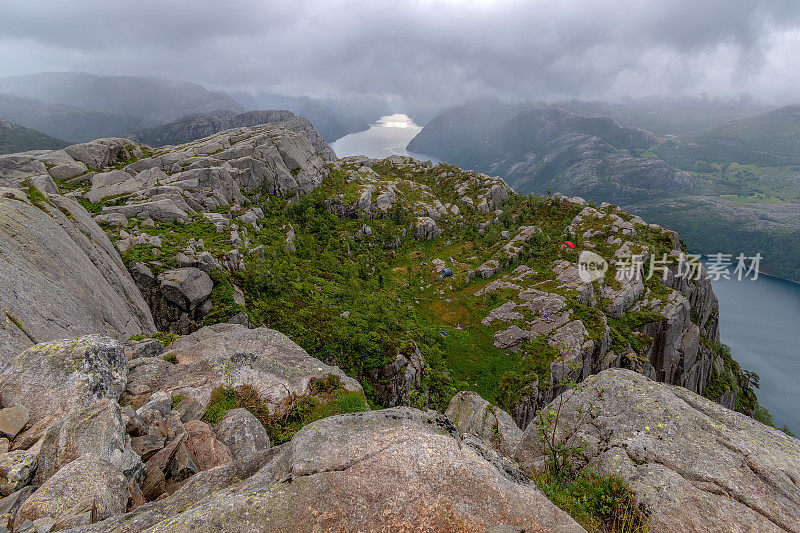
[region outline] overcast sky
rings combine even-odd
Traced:
[[[529,99],[570,97],[603,98],[669,93],[735,96],[746,92],[768,102],[800,102],[800,2],[793,0],[539,0],[520,1],[398,0],[284,0],[277,2],[261,0],[144,0],[120,2],[112,0],[46,1],[0,0],[0,76],[55,70],[84,70],[92,73],[153,75],[194,81],[213,88],[255,90],[319,96],[362,94],[446,102],[486,95]]]

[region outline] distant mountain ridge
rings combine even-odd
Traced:
[[[391,109],[386,101],[370,98],[363,98],[355,100],[339,99],[316,99],[304,96],[298,97],[260,92],[253,94],[239,92],[231,94],[238,102],[248,110],[267,109],[287,109],[298,115],[308,119],[327,142],[332,142],[348,134],[366,130],[370,125],[382,116],[391,114]]]
[[[642,155],[658,143],[653,134],[644,130],[622,126],[609,117],[581,114],[553,106],[528,107],[523,105],[481,101],[446,111],[430,121],[408,145],[408,150],[430,154],[450,162],[487,173],[500,175],[520,192],[544,192],[549,189],[571,195],[581,195],[591,200],[625,203],[672,194],[690,192],[694,187],[691,174],[673,169],[663,161]]]
[[[49,136],[37,131],[7,121],[0,118],[0,154],[4,154],[34,150],[54,150],[66,147],[69,143]]]
[[[180,144],[211,135],[218,132],[235,127],[251,126],[264,123],[275,122],[294,118],[294,114],[289,111],[272,110],[268,111],[252,111],[240,114],[230,111],[219,111],[203,114],[190,116],[180,120],[153,127],[140,129],[130,134],[128,138],[156,147],[167,145]]]
[[[211,91],[200,85],[188,82],[168,80],[154,77],[126,76],[101,76],[80,72],[46,72],[30,75],[0,78],[0,92],[20,94],[50,103],[75,106],[88,110],[138,117],[145,123],[156,124],[172,121],[192,115],[224,110],[241,112],[245,109],[228,95],[220,92]]]
[[[73,142],[84,142],[97,138],[121,136],[143,126],[143,120],[134,117],[99,111],[92,111],[73,106],[49,103],[22,95],[6,93],[0,95],[0,117],[15,123],[44,133],[51,136]]]
[[[693,168],[698,160],[714,163],[728,163],[751,164],[762,166],[800,165],[800,105],[789,105],[756,116],[723,122],[702,131],[664,143],[659,149],[659,155],[672,164],[686,168]]]
[[[577,113],[602,115],[613,118],[622,125],[640,128],[650,131],[659,136],[672,135],[685,135],[700,132],[726,121],[746,119],[770,110],[769,106],[744,99],[729,99],[701,97],[662,95],[651,96],[614,102],[569,100],[557,102],[559,106]]]

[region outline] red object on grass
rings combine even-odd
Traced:
[[[565,244],[571,248],[573,248],[576,246],[570,241],[565,241]]]

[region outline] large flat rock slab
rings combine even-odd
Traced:
[[[34,205],[19,189],[0,194],[0,322],[0,357],[15,355],[36,343],[97,333],[120,339],[139,333],[155,331],[151,313],[109,239],[84,208],[72,199],[58,195],[47,195],[47,200]]]

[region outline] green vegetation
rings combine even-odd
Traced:
[[[600,475],[588,469],[584,469],[576,476],[566,475],[557,475],[550,471],[533,477],[535,482],[552,502],[569,514],[590,533],[648,533],[652,530],[644,508],[637,501],[632,491],[626,482],[616,475]]]
[[[233,287],[230,282],[230,277],[227,272],[216,270],[209,273],[214,284],[211,296],[212,306],[211,310],[204,318],[204,324],[213,324],[226,321],[230,318],[241,312],[245,311],[245,307],[240,305],[235,302],[234,297]]]
[[[224,418],[230,410],[234,409],[239,407],[239,403],[237,393],[234,389],[221,387],[212,391],[208,407],[202,419],[211,424],[215,424]]]
[[[159,340],[164,344],[165,348],[170,346],[174,341],[181,337],[180,335],[173,333],[159,332],[155,332],[151,338]]]
[[[171,396],[171,406],[173,409],[184,399],[184,395],[180,394],[176,394]]]
[[[721,374],[713,368],[711,380],[703,392],[703,396],[717,402],[723,394],[730,391],[735,399],[735,410],[751,416],[765,424],[775,428],[770,412],[758,403],[755,391],[759,386],[759,378],[757,374],[741,369],[740,365],[734,360],[727,345],[708,339],[702,334],[701,343],[712,350],[713,354],[721,358],[724,364]]]
[[[274,446],[289,441],[293,435],[303,427],[313,422],[333,415],[366,411],[370,409],[362,392],[346,391],[338,377],[330,376],[311,384],[312,394],[300,397],[289,397],[281,408],[271,412],[269,408],[260,398],[256,390],[248,386],[232,388],[221,387],[213,391],[208,409],[202,419],[211,424],[221,421],[229,411],[236,408],[244,408],[253,414],[265,427]]]
[[[29,185],[27,189],[29,199],[34,206],[42,210],[46,210],[46,205],[52,205],[49,199],[40,191],[33,185]]]
[[[171,222],[160,223],[150,228],[142,227],[136,229],[151,236],[159,236],[162,240],[162,246],[157,248],[147,245],[138,245],[122,253],[121,256],[126,265],[136,261],[154,263],[153,274],[157,275],[162,271],[179,266],[174,257],[192,241],[203,240],[205,246],[216,258],[221,259],[234,247],[228,243],[227,234],[216,232],[216,227],[201,216],[197,217],[189,223]]]
[[[396,207],[387,218],[369,220],[373,235],[355,240],[349,238],[365,221],[333,215],[323,201],[332,196],[347,199],[359,197],[338,171],[319,190],[290,205],[278,198],[268,198],[260,203],[267,219],[254,244],[264,245],[264,260],[251,260],[246,270],[230,280],[243,288],[248,299],[247,310],[254,323],[263,323],[287,334],[312,355],[323,360],[333,360],[350,375],[366,382],[370,370],[389,364],[400,350],[414,342],[424,355],[430,372],[426,375],[429,406],[443,409],[456,390],[472,388],[491,400],[496,397],[501,376],[508,372],[528,375],[535,359],[493,347],[493,331],[479,323],[491,309],[504,301],[498,292],[475,298],[474,292],[487,283],[482,279],[467,280],[466,269],[476,267],[493,256],[501,246],[500,230],[515,231],[522,221],[542,227],[543,233],[524,250],[521,260],[544,273],[559,252],[558,237],[577,212],[575,205],[555,205],[533,196],[514,197],[506,206],[500,227],[492,227],[481,236],[475,229],[477,213],[467,212],[470,221],[450,244],[443,247],[441,242],[421,242],[405,239],[397,250],[386,250],[375,244],[394,240],[413,218],[408,210]],[[449,255],[461,257],[464,267],[454,266],[454,279],[441,278],[421,263]],[[285,235],[276,229],[290,225],[295,229],[295,253],[285,251]],[[453,196],[447,183],[436,191]],[[432,180],[421,175],[414,181],[433,184]],[[369,386],[366,394],[375,401]]]
[[[523,345],[520,355],[522,361],[521,370],[504,372],[500,377],[496,399],[497,404],[508,411],[513,405],[517,404],[526,386],[534,382],[538,382],[538,389],[545,392],[551,385],[550,365],[559,355],[558,349],[550,345],[546,337],[540,336]]]
[[[649,309],[645,309],[637,311],[626,313],[620,318],[609,317],[608,322],[610,330],[611,340],[611,348],[619,353],[629,348],[636,352],[640,352],[652,343],[652,338],[636,330],[648,324],[666,321],[666,317],[656,312]]]
[[[557,259],[575,264],[579,251],[564,246],[567,228],[583,207],[572,202],[557,202],[534,195],[511,195],[497,215],[463,207],[458,216],[442,216],[437,223],[445,235],[430,241],[409,237],[417,220],[410,202],[436,199],[459,207],[463,195],[485,193],[483,182],[469,173],[445,164],[411,172],[381,161],[372,168],[386,181],[376,182],[379,195],[388,181],[394,183],[400,200],[382,217],[355,216],[355,203],[361,195],[363,182],[348,176],[348,171],[331,168],[331,175],[317,191],[290,199],[254,194],[245,201],[245,207],[260,207],[265,217],[257,226],[239,225],[245,268],[237,272],[213,271],[212,308],[203,321],[208,325],[225,321],[243,311],[254,325],[264,325],[286,334],[312,356],[337,366],[361,382],[370,405],[382,405],[378,375],[403,352],[418,348],[426,363],[420,390],[407,401],[417,406],[444,410],[457,390],[474,390],[488,400],[508,409],[529,392],[535,397],[552,386],[550,367],[560,353],[544,334],[511,350],[495,347],[495,334],[511,324],[499,320],[489,325],[482,322],[494,308],[511,301],[521,303],[518,289],[488,286],[521,265],[528,267],[521,285],[552,293],[567,302],[562,312],[583,322],[592,341],[601,343],[608,326],[614,350],[644,352],[653,340],[637,330],[666,318],[647,308],[608,321],[603,310],[606,299],[589,306],[574,287],[557,279],[552,266]],[[161,237],[161,246],[138,245],[121,254],[125,262],[144,261],[155,273],[178,266],[174,257],[189,246],[205,250],[222,263],[234,248],[229,232],[196,215],[189,223],[160,223],[148,228],[133,219],[126,231]],[[599,219],[589,218],[578,231],[590,231],[589,246],[604,257],[614,257],[611,224],[632,216],[611,207]],[[672,236],[639,223],[631,240],[634,254],[647,250],[659,257],[673,248]],[[513,325],[523,327],[536,317],[537,310],[517,304]],[[673,293],[656,276],[646,282],[652,299],[665,298]],[[538,229],[510,255],[506,245],[525,225]],[[473,273],[488,260],[498,261],[501,273],[487,280]],[[291,421],[305,420],[309,401],[285,410]],[[439,259],[452,269],[452,277],[441,277],[432,266]],[[216,210],[234,219],[246,209],[225,207]],[[605,281],[618,288],[613,265]],[[244,304],[236,295],[241,289]],[[286,235],[293,234],[290,246]]]
[[[81,196],[76,197],[76,199],[86,210],[95,215],[100,214],[104,206],[117,206],[124,205],[131,194],[119,194],[104,198],[98,202],[92,202]]]

